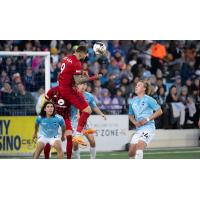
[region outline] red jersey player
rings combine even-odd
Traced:
[[[86,124],[87,120],[90,115],[92,111],[84,97],[82,93],[79,92],[75,86],[79,84],[98,79],[102,76],[100,75],[96,75],[92,77],[86,76],[88,75],[83,75],[82,70],[83,72],[81,61],[82,61],[86,58],[87,54],[87,48],[84,46],[79,46],[76,50],[74,54],[63,58],[61,62],[61,71],[58,79],[59,85],[58,84],[59,90],[59,91],[64,100],[68,102],[75,107],[80,111],[81,115],[79,119],[78,124],[75,135],[73,139],[73,141],[78,143],[80,144],[84,144],[82,133],[83,128]]]
[[[70,118],[70,104],[66,101],[63,98],[60,94],[57,86],[50,89],[45,96],[45,99],[54,103],[56,111],[56,113],[60,115],[64,118],[66,127],[66,133],[67,143],[66,147],[67,159],[71,159],[72,151],[72,128]],[[45,160],[49,158],[50,147],[51,148],[49,144],[47,144],[44,149]]]

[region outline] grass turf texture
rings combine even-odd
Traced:
[[[144,159],[200,159],[200,148],[198,147],[194,148],[176,149],[165,149],[145,150],[144,153]],[[97,154],[96,158],[99,159],[128,159],[128,152],[124,151],[116,151],[112,152],[97,152]],[[16,159],[14,158],[27,159],[31,159],[31,157],[29,156],[22,156],[24,157],[18,156],[9,156],[11,157],[5,156],[0,156],[0,158],[4,158],[9,159],[9,158]],[[90,157],[89,152],[81,152],[81,159],[89,159]],[[51,158],[55,159],[57,158],[56,154],[52,154],[52,156]],[[43,158],[43,156],[40,157]],[[74,158],[74,157],[75,156],[71,157]],[[66,159],[66,154],[65,157]]]

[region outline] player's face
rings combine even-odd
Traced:
[[[87,56],[87,53],[80,52],[80,61],[84,61]]]
[[[78,86],[78,90],[81,92],[85,92],[87,87],[87,84],[81,84],[79,85]]]
[[[143,83],[142,82],[138,82],[135,88],[135,93],[138,95],[145,93],[145,88]]]
[[[53,114],[54,110],[54,106],[51,104],[47,104],[45,109],[43,110],[45,110],[47,115],[51,116]]]

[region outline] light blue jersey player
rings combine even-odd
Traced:
[[[84,96],[86,100],[91,108],[96,114],[101,115],[106,121],[106,117],[101,111],[96,104],[94,97],[91,93],[85,92],[87,87],[87,84],[81,84],[77,86],[79,87],[78,88],[79,92],[83,93]],[[95,159],[96,157],[96,145],[95,140],[93,134],[85,134],[85,136],[88,140],[90,144],[90,157],[91,159]],[[77,130],[76,129],[78,122],[77,116],[78,112],[78,111],[75,107],[71,107],[71,121],[73,130]],[[78,144],[74,143],[73,149],[74,151],[75,157],[78,159],[80,159],[80,152],[78,146]],[[91,127],[87,124],[85,128],[86,129],[90,130],[89,131],[89,133],[91,129],[92,131]]]
[[[144,149],[152,139],[154,137],[155,133],[155,124],[154,119],[158,117],[162,114],[162,109],[161,111],[160,105],[157,104],[156,100],[149,96],[144,93],[149,93],[150,86],[147,82],[141,81],[139,81],[136,86],[135,91],[135,93],[138,95],[132,99],[129,106],[129,118],[132,123],[136,126],[136,132],[134,136],[132,138],[129,151],[129,157],[132,158],[143,158],[143,151]]]
[[[62,116],[58,115],[55,114],[55,107],[53,103],[49,101],[45,102],[41,110],[41,111],[40,115],[36,118],[35,125],[35,131],[33,136],[33,140],[34,139],[38,138],[37,143],[36,149],[34,154],[33,157],[38,159],[40,155],[46,144],[50,144],[52,146],[57,150],[58,158],[63,158],[63,154],[62,149],[61,140],[64,141],[65,139],[64,135],[66,130],[65,126],[65,122]],[[58,131],[59,127],[63,128],[62,129],[62,135],[61,139],[60,139]],[[38,137],[37,136],[38,133]]]

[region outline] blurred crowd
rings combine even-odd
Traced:
[[[92,48],[95,41],[60,41],[53,40],[37,41],[17,41],[0,41],[0,51],[51,51],[51,87],[57,85],[57,79],[60,69],[61,59],[67,55],[72,54],[79,44],[87,45],[88,49],[88,56],[83,65],[84,70],[88,71],[89,75],[101,73],[103,75],[101,79],[88,84],[87,91],[93,93],[98,106],[108,114],[127,114],[129,101],[134,97],[135,86],[140,78],[149,81],[152,87],[150,95],[154,97],[162,107],[164,111],[164,115],[159,119],[157,124],[158,128],[180,128],[195,127],[197,123],[199,115],[200,95],[200,41],[188,41],[184,40],[176,41],[166,41],[162,40],[158,41],[146,40],[125,40],[101,41],[106,44],[108,51],[107,56],[96,56]],[[1,115],[35,115],[35,105],[39,96],[44,93],[44,82],[45,78],[44,63],[44,58],[37,56],[31,57],[27,56],[13,57],[8,57],[4,56],[0,58],[0,101]]]

